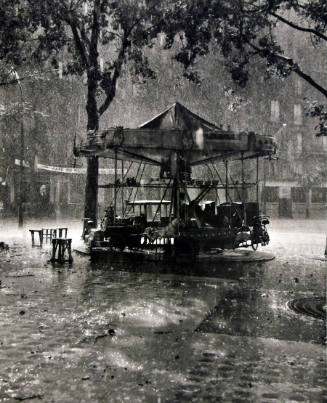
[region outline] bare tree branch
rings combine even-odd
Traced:
[[[282,61],[288,64],[292,69],[292,71],[296,73],[313,87],[319,91],[319,92],[327,98],[327,90],[324,88],[318,83],[310,76],[302,71],[297,63],[294,62],[293,59],[284,56],[270,51],[266,49],[259,48],[259,47],[251,43],[248,43],[250,47],[251,47],[257,51],[258,55],[265,57],[266,57],[268,53],[269,55]]]
[[[144,19],[149,12],[154,9],[157,4],[155,2],[151,7],[147,9],[145,13],[135,20],[134,22],[124,33],[121,46],[115,65],[113,73],[110,79],[110,83],[104,88],[106,95],[105,101],[103,103],[100,107],[98,111],[100,116],[105,112],[114,98],[116,93],[116,84],[121,72],[122,66],[124,62],[124,58],[127,50],[130,45],[128,38],[131,33],[136,26]]]
[[[326,36],[320,32],[314,29],[302,27],[292,22],[277,14],[273,12],[269,12],[269,14],[273,16],[279,20],[280,21],[290,26],[291,27],[300,31],[311,33],[324,40],[327,41],[327,36]]]
[[[126,51],[129,46],[129,43],[125,37],[122,41],[122,44],[115,64],[114,71],[110,80],[108,87],[104,87],[106,95],[106,99],[100,107],[98,112],[100,117],[107,109],[114,98],[116,93],[116,84],[121,72],[122,67],[124,62],[124,59]]]
[[[75,44],[78,51],[81,57],[81,59],[86,68],[89,64],[86,50],[84,44],[81,39],[76,25],[72,19],[67,16],[66,16],[65,20],[71,28],[74,39]]]
[[[306,81],[313,87],[319,91],[321,93],[327,98],[327,90],[321,86],[314,80],[313,81],[312,77],[302,71],[297,64],[294,64],[293,71]]]

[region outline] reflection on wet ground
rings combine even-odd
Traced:
[[[18,244],[0,254],[0,401],[95,402],[233,401],[237,402],[306,401],[317,402],[327,398],[324,347],[324,321],[296,313],[290,309],[287,302],[296,298],[321,296],[324,292],[325,262],[317,261],[306,255],[284,254],[272,262],[254,264],[237,262],[201,265],[192,267],[183,265],[172,267],[158,264],[126,262],[89,263],[88,258],[75,255],[72,267],[48,265],[49,249],[32,249]]]
[[[321,343],[324,343],[325,333],[325,326],[324,321],[314,321],[303,315],[299,315],[289,309],[288,304],[290,297],[289,293],[284,291],[280,292],[275,290],[251,289],[240,288],[237,290],[228,291],[218,303],[214,310],[201,324],[197,330],[205,333],[209,332],[243,336],[262,337],[267,337],[282,340],[288,340]]]

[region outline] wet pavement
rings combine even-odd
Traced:
[[[0,402],[27,401],[66,402],[157,402],[206,401],[241,402],[327,402],[325,340],[325,321],[293,311],[288,303],[298,298],[315,298],[325,296],[326,262],[313,258],[322,255],[325,241],[324,224],[318,221],[285,221],[274,222],[270,231],[272,242],[268,247],[260,249],[276,255],[275,260],[263,263],[221,262],[192,267],[188,266],[168,267],[157,264],[134,264],[130,262],[89,262],[88,257],[75,254],[73,266],[47,264],[50,257],[49,246],[31,249],[27,225],[23,234],[19,236],[14,228],[3,226],[10,249],[0,253]],[[67,225],[75,246],[79,243],[80,223],[76,222]]]

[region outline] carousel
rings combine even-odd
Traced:
[[[77,156],[107,158],[113,159],[114,175],[111,183],[102,184],[98,187],[110,189],[113,195],[112,200],[108,205],[99,227],[93,229],[93,223],[86,218],[83,235],[91,256],[105,258],[114,253],[143,255],[150,259],[171,261],[183,258],[193,261],[203,254],[219,253],[227,249],[250,248],[254,250],[269,243],[269,237],[266,225],[270,223],[268,217],[260,214],[259,197],[259,158],[270,157],[277,152],[274,138],[252,132],[242,132],[238,133],[218,127],[195,114],[179,103],[175,104],[135,129],[119,127],[88,133],[87,141],[74,149]],[[143,175],[147,165],[156,167],[158,174],[157,180],[146,180]],[[252,161],[251,170],[255,169],[256,179],[251,183],[246,180],[246,169],[247,161]],[[156,189],[157,198],[137,198],[148,189]],[[205,167],[209,175],[195,178],[193,173],[198,167]],[[235,162],[238,162],[237,181],[231,179],[230,172]],[[256,200],[246,201],[246,192],[251,188]],[[235,189],[240,196],[237,201],[233,200]],[[212,201],[212,193],[217,196]]]

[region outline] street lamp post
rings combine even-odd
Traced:
[[[268,167],[266,161],[267,159],[269,162],[273,160],[277,160],[279,158],[270,155],[263,158],[263,190],[262,188],[263,194],[263,211],[265,216],[267,213],[267,194],[266,190],[267,176],[267,169]],[[286,123],[283,123],[281,127],[274,133],[273,137],[275,138],[276,142],[278,142],[278,137],[280,133],[282,133],[287,125]],[[258,169],[258,164],[257,166],[257,171]]]
[[[14,73],[20,90],[21,100],[21,112],[20,143],[20,188],[19,195],[18,218],[18,226],[22,229],[24,222],[24,202],[23,204],[24,196],[24,165],[23,167],[24,159],[24,150],[25,146],[24,141],[24,101],[22,88],[19,76],[15,70]]]

